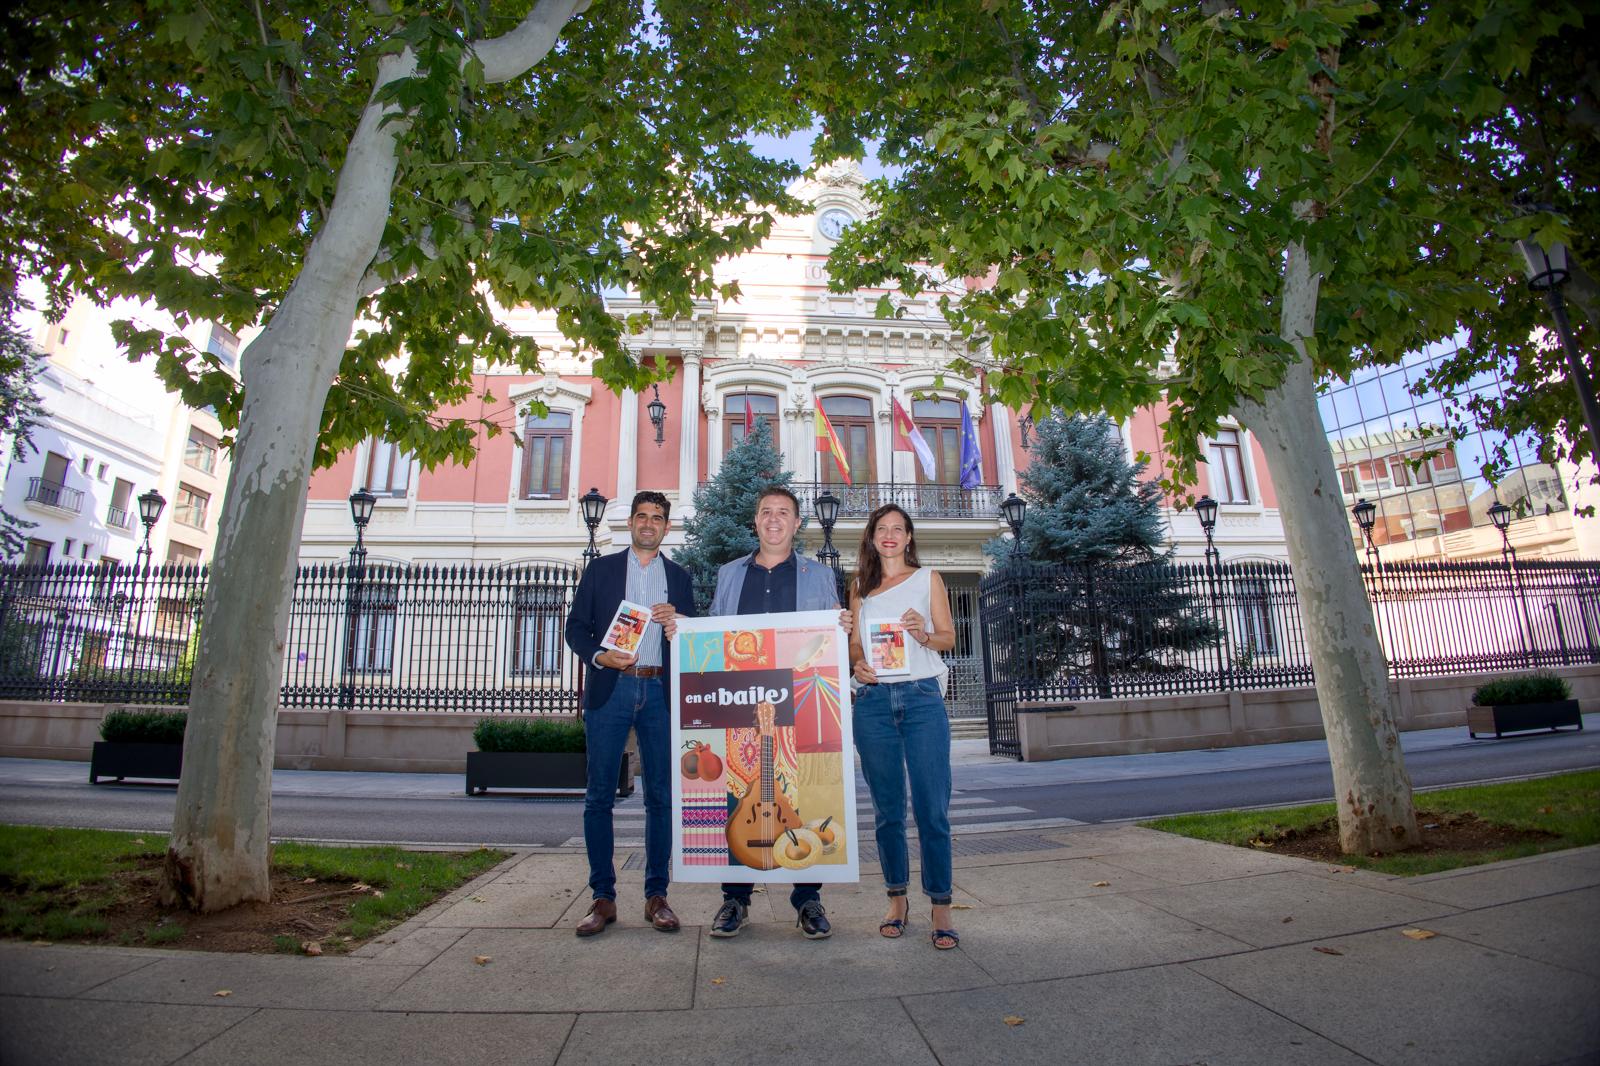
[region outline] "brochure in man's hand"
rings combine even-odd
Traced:
[[[907,652],[907,642],[908,638],[904,624],[898,619],[866,620],[865,645],[872,670],[879,677],[907,675],[911,672]]]
[[[648,607],[624,600],[619,604],[600,647],[630,655],[637,655],[644,636],[651,621],[651,614]]]

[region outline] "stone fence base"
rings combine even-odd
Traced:
[[[1024,761],[1230,747],[1322,738],[1324,734],[1314,688],[1300,688],[1198,693],[1180,696],[1088,701],[1075,704],[1056,702],[1019,702],[1017,710],[1018,733]],[[1507,672],[1403,679],[1389,683],[1398,724],[1401,731],[1456,726],[1464,727],[1474,688]],[[1553,668],[1567,679],[1583,710],[1600,710],[1600,664]]]
[[[279,769],[464,773],[467,753],[475,749],[471,732],[484,715],[447,712],[434,713],[295,709],[278,712],[275,766]],[[88,761],[101,719],[115,704],[73,704],[27,701],[0,701],[0,756]]]

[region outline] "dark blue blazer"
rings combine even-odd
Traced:
[[[618,671],[594,666],[594,656],[601,650],[600,643],[617,607],[626,595],[628,548],[619,552],[602,556],[588,566],[579,582],[565,628],[565,642],[582,662],[587,673],[583,706],[589,710],[601,706],[610,698],[619,675]],[[692,617],[696,615],[691,576],[684,568],[668,559],[663,552],[661,556],[666,571],[668,599],[680,616]],[[661,627],[656,626],[655,635],[661,642],[661,661],[664,667],[663,678],[670,706],[670,648]]]

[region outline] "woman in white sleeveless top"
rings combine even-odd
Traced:
[[[853,737],[876,812],[876,840],[890,906],[879,931],[886,938],[899,938],[908,924],[909,855],[907,842],[905,780],[909,771],[913,812],[918,826],[922,889],[932,903],[932,941],[938,949],[953,949],[960,942],[951,921],[952,847],[948,814],[951,791],[949,719],[943,696],[946,668],[938,652],[954,648],[955,634],[943,581],[937,573],[918,564],[912,521],[903,509],[891,504],[875,509],[864,529],[850,604],[856,616],[850,647],[854,680],[860,684],[853,701]]]

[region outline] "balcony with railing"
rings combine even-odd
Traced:
[[[889,503],[897,504],[915,519],[971,519],[994,522],[999,516],[999,506],[1004,494],[998,485],[982,485],[968,490],[952,484],[865,483],[850,485],[795,481],[788,485],[799,499],[803,516],[813,515],[815,499],[827,490],[840,500],[839,520],[866,519],[876,508]]]
[[[111,505],[107,509],[106,522],[109,527],[124,530],[130,530],[132,522],[131,511]]]
[[[43,507],[76,514],[82,512],[84,492],[41,477],[31,477],[25,501]]]

